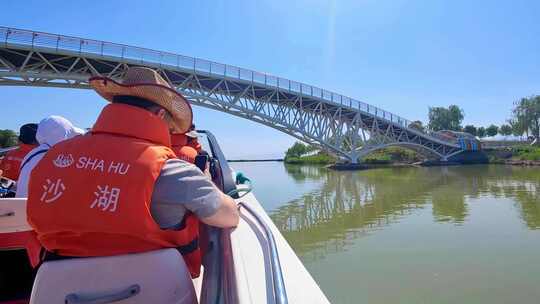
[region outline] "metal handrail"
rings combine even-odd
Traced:
[[[14,146],[12,147],[4,148],[0,148],[0,156],[4,155],[5,154],[10,151],[15,150],[19,148],[18,146]]]
[[[271,230],[268,226],[253,209],[243,202],[238,202],[238,209],[243,208],[247,210],[256,220],[262,227],[267,238],[270,253],[272,276],[274,291],[275,302],[278,304],[288,304],[288,299],[284,282],[283,277],[281,265],[274,236]]]
[[[304,95],[323,100],[327,102],[359,110],[402,126],[406,127],[410,126],[410,121],[397,115],[361,101],[313,86],[264,73],[198,58],[144,48],[89,39],[40,32],[6,27],[0,27],[0,43],[5,45],[12,44],[31,46],[33,48],[44,48],[90,54],[102,57],[114,57],[124,59],[134,60],[142,64],[149,63],[191,70],[218,76],[233,78]]]

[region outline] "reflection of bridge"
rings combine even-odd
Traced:
[[[431,170],[403,168],[359,172],[337,172],[323,168],[311,167],[288,166],[287,171],[293,178],[323,180],[321,188],[306,194],[278,208],[271,213],[271,217],[276,225],[293,246],[296,252],[303,255],[309,252],[309,256],[318,256],[330,250],[341,251],[354,239],[397,221],[401,218],[408,215],[416,209],[421,208],[429,201],[429,191],[441,181],[441,174],[431,175],[424,180],[420,180]],[[418,180],[418,183],[411,183],[411,180]],[[392,179],[391,183],[385,182]]]
[[[156,69],[193,104],[221,111],[261,123],[320,147],[355,163],[371,151],[393,145],[407,146],[431,158],[445,159],[461,152],[460,147],[411,128],[408,120],[365,103],[319,88],[289,80],[232,66],[169,53],[99,41],[0,27],[0,85],[40,86],[78,88],[88,88],[87,79],[95,74],[119,78],[131,65],[152,67]]]

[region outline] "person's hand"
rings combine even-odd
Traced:
[[[0,169],[0,177],[4,176],[3,175],[3,170]]]
[[[211,180],[212,180],[212,178],[209,168],[208,163],[203,173]]]

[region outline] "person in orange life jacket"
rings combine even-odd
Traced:
[[[140,67],[130,67],[121,83],[105,77],[91,77],[88,82],[96,92],[110,102],[102,111],[92,129],[85,135],[63,141],[52,147],[31,173],[27,209],[28,222],[35,230],[41,243],[53,256],[72,257],[105,256],[149,251],[164,248],[179,248],[193,277],[199,276],[201,260],[198,242],[198,220],[217,227],[235,227],[238,223],[239,217],[235,202],[221,191],[199,170],[193,165],[176,158],[171,146],[169,132],[183,133],[189,130],[192,120],[191,107],[184,97],[170,87],[168,83],[154,70]]]
[[[181,153],[184,154],[193,155],[194,152],[196,152],[196,156],[200,155],[204,155],[209,156],[208,152],[202,149],[202,145],[198,142],[198,137],[199,137],[194,124],[192,124],[189,132],[185,133],[185,135],[187,142],[185,147],[183,147]],[[209,171],[208,161],[203,169],[201,169],[205,174],[211,178],[211,175]]]
[[[37,124],[30,123],[21,126],[18,139],[19,141],[19,147],[17,150],[13,150],[7,153],[4,159],[0,160],[0,175],[15,181],[18,179],[20,172],[20,167],[23,159],[37,144],[36,138]],[[40,258],[41,247],[33,231],[17,231],[19,232],[5,233],[0,233],[0,244],[1,250],[18,249],[26,249],[29,260],[32,267],[36,267],[40,263]],[[15,192],[9,192],[5,197],[10,197],[14,196]]]
[[[193,148],[199,153],[202,151],[202,147],[200,143],[198,141],[198,135],[196,131],[195,126],[196,125],[192,124],[189,131],[185,134],[187,137],[187,145],[192,147]]]
[[[197,156],[203,153],[207,155],[206,151],[197,152],[193,147],[187,145],[188,138],[186,133],[181,134],[172,132],[171,134],[171,147],[174,152],[178,158],[187,162],[197,165],[195,162]],[[200,226],[201,237],[199,242],[200,246],[201,254],[202,256],[208,249],[208,239],[204,237],[207,231],[205,226]],[[205,169],[198,167],[212,181],[212,177],[208,169],[208,164]]]
[[[171,147],[173,151],[179,159],[186,161],[193,164],[198,153],[193,147],[187,145],[187,138],[186,134],[171,133]]]
[[[86,133],[82,129],[75,127],[70,121],[63,117],[55,115],[51,115],[41,120],[38,126],[36,134],[36,139],[39,145],[28,153],[24,158],[20,167],[19,179],[17,181],[16,197],[27,197],[28,191],[28,183],[31,172],[36,165],[50,148],[59,142]]]
[[[0,160],[0,176],[16,181],[18,180],[20,172],[20,168],[22,161],[27,154],[38,145],[36,138],[37,124],[33,123],[29,123],[20,127],[19,138],[18,136],[19,145],[18,149],[10,151]]]

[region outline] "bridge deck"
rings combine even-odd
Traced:
[[[410,128],[410,121],[399,116],[363,102],[316,87],[263,73],[196,58],[142,48],[88,39],[0,27],[0,85],[25,85],[88,88],[87,82],[88,76],[99,75],[119,77],[128,66],[136,65],[156,68],[193,103],[215,109],[260,122],[299,138],[319,145],[352,160],[360,155],[360,151],[395,144],[415,147],[441,157],[458,152],[459,147],[453,143],[447,142]]]

